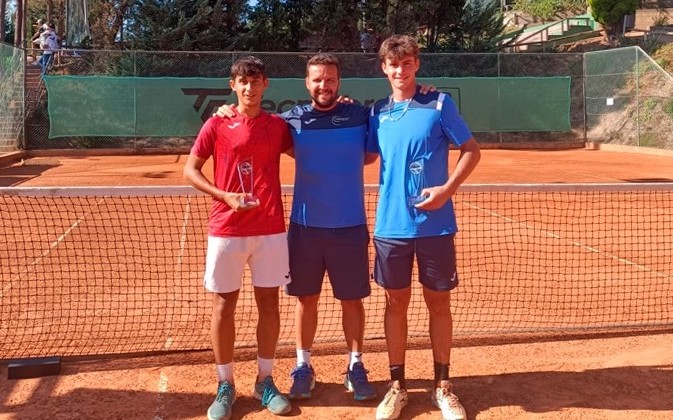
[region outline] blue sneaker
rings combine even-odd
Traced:
[[[274,383],[271,376],[267,376],[263,381],[256,384],[254,390],[253,394],[256,399],[260,400],[263,407],[267,407],[268,411],[277,415],[283,415],[289,413],[291,410],[291,405],[287,398],[282,395]]]
[[[227,420],[231,418],[232,412],[232,407],[236,399],[236,393],[234,385],[227,381],[219,382],[217,393],[215,399],[208,409],[207,414],[208,420]]]
[[[306,363],[301,363],[300,365],[294,368],[291,374],[293,381],[288,397],[291,399],[307,399],[311,397],[311,392],[315,387],[315,370]]]
[[[376,398],[376,392],[372,385],[369,382],[367,376],[368,371],[366,371],[362,362],[358,362],[353,365],[353,369],[346,372],[344,386],[350,391],[354,391],[354,399],[358,401],[364,401]]]

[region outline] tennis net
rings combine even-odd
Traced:
[[[76,356],[209,349],[210,300],[202,285],[209,198],[190,187],[67,187],[59,188],[13,187],[0,189],[0,278],[0,359],[51,355]],[[452,294],[455,338],[460,339],[499,339],[648,330],[673,327],[673,185],[663,183],[636,184],[592,184],[464,185],[454,199],[460,230],[456,238],[460,285]],[[237,310],[237,347],[254,346],[257,313],[247,271]],[[340,308],[325,281],[321,300],[317,342],[342,341]],[[364,301],[367,312],[366,339],[383,338],[383,290],[373,284],[372,295]],[[427,314],[418,282],[414,282],[413,298],[409,310],[409,335],[423,340],[428,334]],[[281,345],[293,344],[294,299],[281,293]],[[377,186],[366,186],[367,218],[372,229],[378,193]],[[289,211],[293,188],[283,188],[284,207]]]

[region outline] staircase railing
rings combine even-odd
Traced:
[[[567,18],[558,21],[545,24],[536,29],[529,32],[525,31],[510,43],[509,47],[515,47],[523,45],[536,44],[543,43],[552,40],[551,36],[557,36],[562,37],[572,27],[581,26],[585,26],[595,30],[596,28],[596,22],[591,16],[585,15]],[[504,37],[503,42],[511,41],[511,39]]]

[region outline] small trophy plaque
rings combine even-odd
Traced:
[[[237,164],[237,169],[240,183],[241,191],[245,196],[239,200],[242,206],[250,207],[257,206],[261,203],[253,191],[253,185],[254,181],[253,174],[253,167],[252,158],[249,158]]]
[[[409,173],[409,182],[410,192],[407,201],[408,205],[413,207],[427,199],[427,196],[422,194],[422,190],[426,187],[426,183],[424,171],[424,163],[422,159],[411,161],[408,167]]]

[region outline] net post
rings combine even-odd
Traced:
[[[57,356],[48,356],[50,357],[27,358],[10,360],[8,364],[8,371],[7,373],[8,379],[21,379],[34,378],[46,376],[52,376],[59,375],[61,368],[61,358]]]

